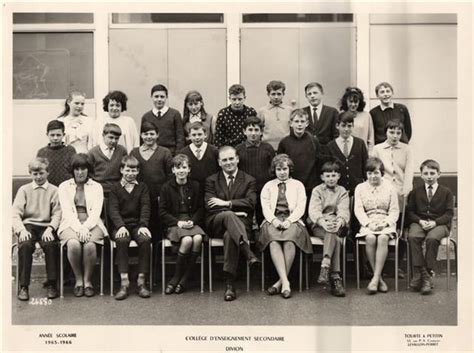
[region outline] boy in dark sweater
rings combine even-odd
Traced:
[[[154,124],[159,132],[158,145],[168,148],[173,155],[185,146],[185,139],[183,125],[181,115],[177,110],[166,105],[168,94],[167,88],[161,84],[157,84],[151,88],[151,96],[154,108],[142,116],[141,125],[145,122],[150,122]]]
[[[263,133],[263,123],[261,119],[252,115],[246,119],[244,127],[244,134],[246,137],[246,141],[236,146],[236,150],[239,157],[239,168],[256,179],[257,193],[257,202],[255,210],[257,224],[261,224],[264,218],[263,215],[260,202],[260,193],[263,187],[271,178],[270,169],[272,160],[275,155],[275,152],[272,146],[268,143],[261,141]]]
[[[49,173],[48,180],[52,185],[59,186],[59,184],[68,179],[72,178],[71,169],[71,158],[75,155],[76,151],[74,147],[70,145],[66,146],[63,141],[65,128],[64,123],[58,120],[51,120],[47,126],[47,134],[49,141],[48,145],[38,150],[37,157],[47,158],[49,165],[48,169]]]
[[[113,228],[113,240],[116,242],[118,270],[121,278],[121,287],[114,299],[121,300],[128,298],[129,281],[128,274],[128,252],[130,241],[133,240],[138,244],[138,265],[137,294],[143,298],[150,298],[150,292],[146,286],[145,275],[148,273],[151,253],[150,248],[152,234],[148,228],[150,216],[150,199],[148,189],[146,184],[137,182],[137,178],[139,171],[139,162],[134,156],[124,156],[121,162],[120,172],[122,176],[120,182],[113,184],[109,197],[109,214]]]
[[[118,141],[121,135],[121,129],[117,124],[111,123],[104,124],[103,133],[103,141],[99,145],[92,148],[89,153],[94,170],[94,175],[93,179],[101,184],[103,188],[105,197],[107,197],[113,184],[121,179],[120,169],[122,158],[127,155],[127,151],[125,147],[118,145]]]
[[[317,138],[306,131],[309,123],[307,113],[301,109],[295,109],[290,116],[290,134],[281,140],[277,152],[279,154],[284,153],[288,155],[294,163],[294,169],[292,175],[294,178],[302,182],[305,186],[307,196],[311,194],[313,188],[322,182],[320,178],[320,170],[323,159],[323,153],[322,148]]]
[[[200,191],[204,195],[205,181],[207,177],[216,173],[219,171],[218,160],[218,149],[214,146],[206,142],[207,134],[206,127],[200,122],[194,122],[189,125],[188,132],[188,136],[191,142],[192,143],[178,152],[185,155],[189,158],[191,169],[189,179],[198,181],[200,185]]]

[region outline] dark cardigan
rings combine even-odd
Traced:
[[[163,185],[161,191],[160,196],[159,213],[162,224],[166,227],[171,227],[177,225],[180,212],[180,204],[181,198],[179,190],[179,186],[176,181],[176,179],[171,179]],[[199,183],[194,180],[188,180],[184,186],[184,193],[187,198],[186,203],[188,207],[188,214],[195,225],[203,225],[204,215],[203,196],[200,190]]]
[[[112,222],[114,229],[117,230],[122,226],[133,227],[148,227],[150,216],[150,199],[148,189],[145,183],[140,183],[135,185],[131,193],[127,192],[120,182],[113,184],[109,196],[109,216]]]

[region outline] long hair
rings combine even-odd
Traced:
[[[183,117],[183,125],[185,125],[188,121],[189,123],[190,116],[190,112],[187,106],[188,103],[198,102],[202,102],[201,113],[201,120],[205,120],[207,113],[204,107],[204,103],[202,95],[197,91],[196,90],[192,90],[187,93],[184,100]]]
[[[58,116],[58,118],[65,117],[69,115],[70,109],[69,103],[71,102],[74,96],[81,96],[85,98],[86,97],[85,93],[78,91],[71,91],[68,95],[64,103],[64,109],[62,113]],[[80,115],[87,116],[86,114],[82,113]]]

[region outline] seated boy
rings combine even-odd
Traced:
[[[30,281],[32,266],[32,256],[35,249],[35,242],[39,243],[44,252],[47,277],[47,297],[52,300],[59,295],[56,287],[58,268],[58,243],[56,234],[61,218],[61,211],[58,198],[57,187],[48,182],[48,159],[38,157],[29,163],[28,167],[32,182],[20,187],[15,197],[13,205],[13,232],[18,238],[18,261],[20,290],[18,294],[18,299],[24,301],[30,300],[28,288]]]
[[[120,169],[122,158],[128,154],[126,148],[118,144],[118,141],[121,135],[121,129],[117,124],[111,123],[104,124],[103,133],[103,142],[91,149],[89,153],[94,170],[93,179],[101,184],[103,188],[105,197],[107,197],[113,184],[121,179]]]
[[[229,99],[231,103],[230,105],[220,110],[218,113],[216,121],[215,137],[214,142],[217,147],[230,146],[234,147],[245,140],[245,137],[243,133],[244,125],[246,118],[250,116],[256,116],[257,114],[254,108],[246,106],[244,103],[246,98],[245,88],[239,84],[234,84],[229,89]]]
[[[305,186],[307,195],[311,194],[313,188],[321,182],[319,177],[320,173],[320,165],[323,158],[323,151],[318,139],[306,131],[309,123],[307,114],[301,109],[296,109],[291,113],[289,122],[291,130],[289,135],[282,139],[279,144],[277,154],[286,153],[294,163],[293,177],[302,182]]]
[[[409,195],[407,209],[407,219],[409,223],[408,241],[412,252],[412,258],[414,269],[414,273],[413,278],[410,283],[410,288],[423,294],[429,294],[433,286],[432,282],[431,273],[435,266],[440,240],[448,235],[449,231],[448,227],[453,216],[453,196],[451,191],[447,188],[437,183],[440,176],[440,167],[439,163],[433,160],[425,160],[420,167],[421,174],[424,184],[414,189]],[[423,256],[422,244],[426,240],[426,254]]]
[[[286,86],[282,81],[274,81],[269,82],[266,88],[269,99],[269,103],[263,107],[258,112],[258,117],[262,120],[263,134],[262,140],[270,144],[274,150],[276,149],[282,137],[289,134],[289,121],[290,115],[293,109],[290,106],[284,105],[282,101],[285,94]]]
[[[47,134],[49,141],[48,145],[38,150],[37,157],[41,157],[46,158],[49,162],[48,172],[49,170],[48,182],[58,187],[65,180],[72,178],[71,169],[71,158],[77,153],[74,147],[70,145],[67,146],[63,143],[65,127],[63,122],[56,119],[49,122],[47,126]]]
[[[113,185],[109,197],[109,214],[113,228],[113,237],[116,243],[118,269],[121,279],[121,288],[114,298],[117,300],[122,300],[127,298],[129,285],[128,270],[129,261],[128,252],[130,241],[133,240],[138,244],[138,268],[137,291],[138,295],[143,298],[150,298],[150,292],[146,286],[145,275],[149,272],[150,255],[151,233],[148,227],[150,216],[150,199],[148,189],[145,183],[138,183],[137,178],[139,171],[139,162],[134,156],[125,156],[122,160],[120,170],[122,177],[121,181]]]
[[[348,225],[350,220],[349,201],[349,195],[345,188],[337,184],[340,177],[340,168],[338,162],[327,162],[323,164],[321,178],[324,183],[317,186],[313,189],[309,206],[309,218],[308,223],[311,224],[311,228],[314,236],[323,239],[324,243],[323,248],[323,257],[318,283],[324,284],[331,283],[331,295],[342,297],[346,295],[340,275],[340,253],[341,241],[340,237],[344,235],[344,228]],[[329,274],[331,278],[329,281]]]
[[[191,142],[192,143],[178,152],[185,155],[190,159],[191,171],[189,177],[189,179],[198,181],[200,185],[200,190],[203,196],[204,193],[205,181],[207,177],[215,173],[219,170],[218,161],[218,149],[214,146],[204,141],[207,139],[207,130],[203,123],[199,122],[194,122],[189,125],[188,132],[188,136]]]
[[[246,137],[246,141],[236,146],[236,150],[239,157],[239,168],[256,179],[257,193],[257,204],[255,209],[257,224],[261,224],[264,218],[263,215],[260,202],[260,193],[265,183],[271,179],[270,170],[272,160],[275,155],[275,152],[272,146],[268,143],[261,141],[263,128],[263,122],[257,117],[251,116],[246,119],[244,127],[244,134]]]

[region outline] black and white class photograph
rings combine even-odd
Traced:
[[[171,351],[175,344],[183,350],[290,351],[298,328],[306,328],[300,351],[352,350],[351,328],[367,335],[371,328],[399,332],[385,342],[405,350],[472,350],[472,332],[460,340],[443,332],[464,329],[473,304],[463,302],[472,293],[471,224],[471,171],[465,171],[472,158],[471,77],[462,78],[466,57],[473,59],[460,48],[465,38],[471,3],[452,7],[406,6],[308,3],[156,3],[126,3],[4,4],[3,125],[10,127],[3,133],[3,322],[12,332],[35,331],[31,344],[42,350],[142,350]],[[109,334],[121,326],[133,330],[146,329],[145,343],[124,334],[115,338]],[[19,337],[4,340],[5,351],[32,348]],[[348,334],[323,339],[317,328],[341,329]],[[96,343],[88,345],[81,330],[92,331]]]

